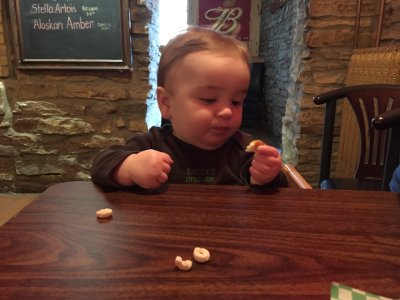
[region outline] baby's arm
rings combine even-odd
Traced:
[[[145,189],[158,188],[165,182],[167,181],[169,172],[170,172],[173,161],[169,155],[165,153],[151,149],[129,155],[115,170],[112,175],[112,180],[116,183],[123,186],[131,186],[136,184]]]
[[[274,180],[279,173],[281,169],[282,160],[278,150],[276,148],[266,145],[262,145],[257,147],[255,151],[254,157],[250,168],[250,172],[251,176],[250,181],[251,184],[262,185],[266,184]]]

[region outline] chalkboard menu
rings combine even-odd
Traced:
[[[18,68],[62,68],[99,69],[130,69],[131,65],[129,21],[129,8],[126,0],[10,0],[12,4],[12,19],[18,57]]]

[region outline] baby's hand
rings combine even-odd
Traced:
[[[145,189],[158,188],[168,180],[168,175],[170,171],[173,161],[169,155],[163,152],[149,149],[127,157],[116,171],[113,180],[121,185],[129,186],[136,184]]]
[[[251,184],[263,185],[270,182],[278,175],[281,168],[281,157],[278,150],[271,146],[266,145],[262,145],[257,147],[250,169],[251,178],[250,179]]]

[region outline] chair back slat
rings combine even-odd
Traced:
[[[389,182],[391,181],[394,172],[397,167],[399,167],[400,161],[400,108],[398,109],[394,109],[390,111],[385,112],[375,117],[371,122],[373,127],[378,130],[386,130],[387,136],[387,143],[388,143],[383,176],[382,185],[382,190],[390,190],[389,186]]]

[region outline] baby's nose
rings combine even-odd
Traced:
[[[230,107],[226,106],[225,106],[221,108],[219,112],[219,116],[223,117],[227,118],[225,117],[230,117],[232,114],[232,109]]]

